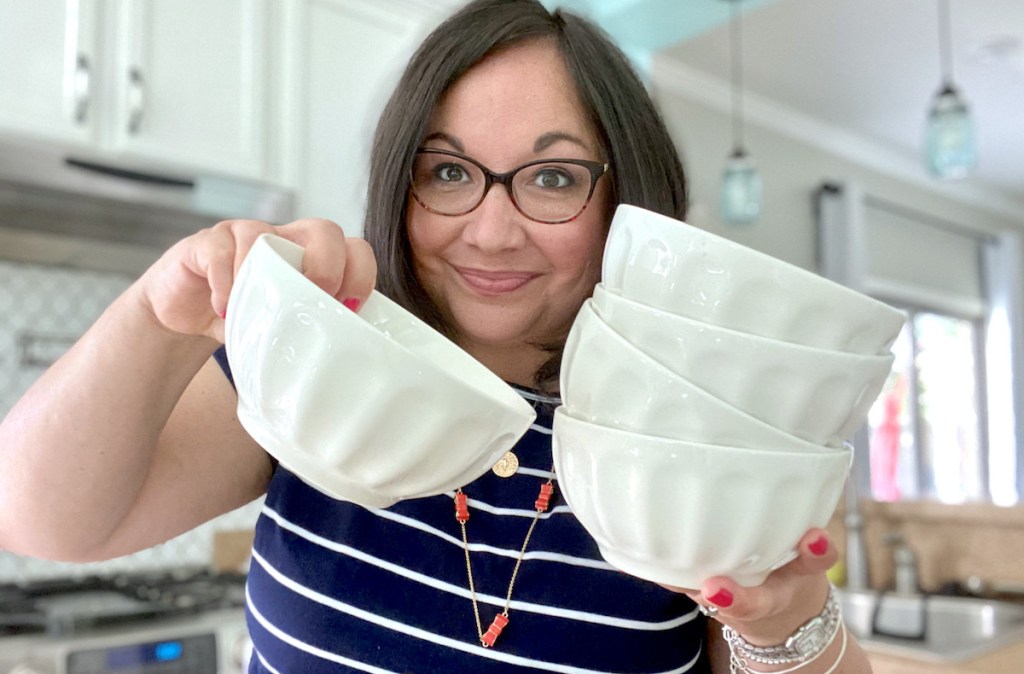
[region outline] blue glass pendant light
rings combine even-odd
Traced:
[[[762,180],[756,168],[743,148],[738,146],[727,161],[723,172],[720,190],[721,213],[724,220],[731,224],[748,224],[754,222],[760,215],[762,196]]]
[[[938,0],[939,12],[939,24],[940,54],[942,69],[942,85],[933,100],[928,113],[926,137],[927,167],[932,174],[942,179],[955,179],[965,177],[976,163],[977,153],[973,125],[967,104],[953,83],[949,9],[948,0]]]
[[[763,189],[761,178],[755,166],[743,145],[742,73],[741,52],[741,18],[738,8],[739,0],[725,0],[732,4],[732,16],[730,24],[730,46],[732,97],[733,150],[726,162],[720,183],[720,210],[723,220],[730,224],[751,224],[760,216]]]

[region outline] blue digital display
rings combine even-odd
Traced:
[[[183,651],[183,647],[180,641],[158,643],[154,648],[154,657],[157,662],[165,662],[178,660],[181,656]]]
[[[180,641],[168,641],[113,649],[107,652],[107,665],[109,669],[114,670],[121,668],[136,668],[141,665],[176,661],[182,657],[184,644]]]

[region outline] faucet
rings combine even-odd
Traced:
[[[886,535],[884,539],[886,543],[892,547],[892,552],[894,572],[894,591],[899,594],[916,594],[920,592],[917,562],[917,556],[907,543],[905,539],[901,534],[893,532]]]
[[[864,519],[860,511],[858,496],[854,482],[854,477],[852,473],[847,479],[845,495],[845,507],[844,522],[846,533],[846,587],[851,590],[865,590],[869,589],[868,561],[863,531]]]

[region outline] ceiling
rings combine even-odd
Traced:
[[[940,83],[938,0],[744,0],[742,21],[744,94],[749,123],[758,123],[757,110],[781,111],[792,119],[809,120],[806,129],[838,131],[867,148],[873,148],[918,173],[921,181],[930,180],[923,167],[922,150],[926,110]],[[954,79],[971,108],[978,140],[979,162],[972,176],[956,183],[937,184],[941,189],[969,191],[977,198],[999,201],[1004,211],[1024,213],[1024,0],[950,0],[953,50]],[[688,81],[711,83],[726,92],[729,78],[729,31],[730,3],[726,0],[563,0],[552,2],[593,17],[642,63],[646,58],[668,69],[699,76]]]

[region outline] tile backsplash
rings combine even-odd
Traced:
[[[6,414],[15,402],[55,359],[63,353],[134,280],[130,275],[4,261],[0,259],[0,417]],[[22,557],[0,550],[0,582],[50,577],[131,571],[211,563],[214,532],[221,529],[252,529],[262,504],[258,501],[214,520],[186,534],[148,550],[114,560],[78,565]]]

